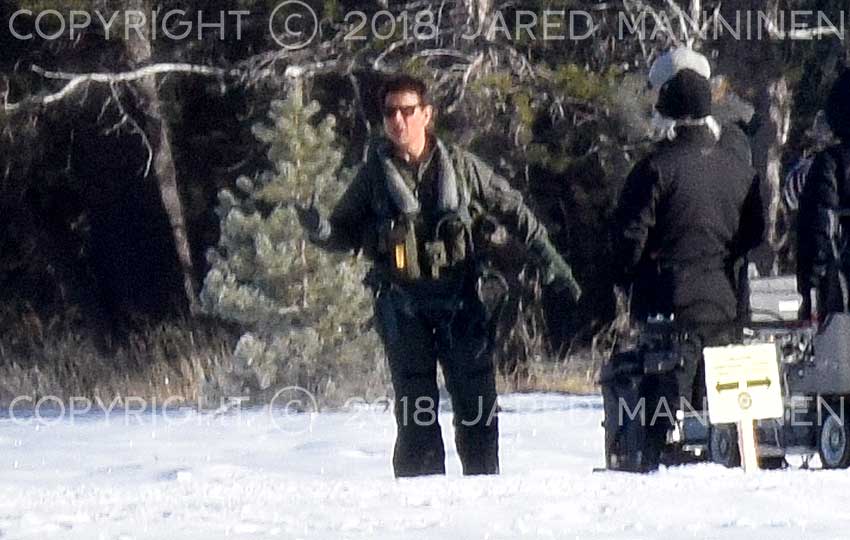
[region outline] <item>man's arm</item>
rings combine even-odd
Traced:
[[[749,189],[742,205],[738,228],[732,244],[731,253],[728,270],[733,281],[737,302],[737,320],[741,323],[746,323],[752,319],[751,292],[749,273],[749,262],[748,253],[763,242],[766,228],[765,208],[762,201],[760,178],[758,174],[753,174]]]
[[[302,223],[307,231],[311,241],[323,248],[332,251],[343,252],[357,249],[361,247],[363,239],[364,227],[368,227],[372,218],[371,197],[371,190],[367,166],[363,166],[341,197],[332,211],[329,218],[324,218],[314,206],[302,213]]]
[[[798,244],[800,248],[798,255],[798,275],[803,281],[800,287],[813,287],[817,285],[817,281],[825,275],[827,267],[835,258],[833,239],[835,224],[835,210],[839,205],[839,198],[837,188],[837,163],[827,152],[821,152],[816,157],[812,165],[800,199],[800,208],[798,220]]]
[[[660,175],[649,159],[644,159],[635,166],[627,178],[625,185],[621,193],[615,213],[615,228],[613,240],[615,279],[618,284],[625,285],[631,282],[634,271],[642,257],[650,231],[656,223],[656,207],[660,193]]]
[[[470,184],[473,198],[482,203],[486,211],[496,217],[518,238],[526,245],[541,264],[545,273],[544,282],[568,289],[574,299],[578,300],[581,295],[581,289],[573,276],[571,268],[563,259],[552,244],[544,227],[524,202],[521,194],[510,186],[507,180],[497,174],[487,165],[471,153],[464,153],[465,174]]]
[[[747,195],[743,204],[738,233],[737,232],[733,254],[734,258],[744,257],[750,250],[754,249],[763,242],[766,228],[766,220],[761,192],[761,184],[760,177],[756,174],[753,178]]]

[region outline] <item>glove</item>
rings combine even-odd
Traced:
[[[301,225],[307,233],[311,240],[316,241],[321,241],[325,240],[330,236],[331,228],[330,224],[327,219],[323,217],[315,204],[316,198],[315,193],[312,198],[309,206],[305,207],[298,204],[295,206],[299,221]]]
[[[531,247],[533,253],[540,259],[540,263],[543,270],[544,281],[544,285],[550,286],[557,291],[568,291],[575,303],[581,298],[582,292],[581,288],[575,279],[571,269],[554,247],[548,240],[541,240],[534,243]]]
[[[567,291],[570,295],[574,302],[578,302],[581,298],[582,292],[581,288],[575,279],[569,266],[561,259],[560,264],[553,264],[547,273],[552,276],[551,280],[548,284],[556,291]]]
[[[828,268],[828,264],[824,263],[819,263],[817,262],[812,265],[811,270],[811,274],[808,280],[811,288],[817,289],[826,276]]]

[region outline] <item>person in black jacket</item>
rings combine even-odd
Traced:
[[[702,127],[713,135],[721,148],[735,155],[748,165],[753,164],[749,138],[741,126],[754,121],[752,107],[735,96],[722,77],[718,78],[718,88],[713,83],[710,64],[705,56],[687,47],[680,47],[661,54],[654,62],[648,75],[648,87],[652,91],[660,94],[660,89],[683,69],[688,69],[709,82],[711,97],[704,94],[704,87],[702,97],[712,114],[698,118],[674,118],[660,106],[653,110],[653,129],[656,139],[667,145],[676,138],[678,128],[688,124]],[[663,286],[658,265],[659,261],[653,250],[646,249],[641,260],[634,268],[630,268],[630,300],[631,314],[635,320],[642,321],[652,316],[672,313],[669,305],[657,304],[663,297],[657,294],[658,288]],[[741,259],[735,271],[739,278],[739,295],[738,316],[742,318],[748,316],[748,305],[743,302],[747,285],[743,280],[746,276],[746,261]]]
[[[673,318],[688,342],[682,349],[683,363],[665,381],[665,388],[659,390],[660,396],[677,401],[668,404],[672,410],[685,408],[680,400],[687,400],[690,407],[700,410],[704,402],[704,378],[702,374],[702,347],[731,343],[736,337],[739,309],[736,268],[740,260],[763,240],[765,222],[758,175],[746,160],[744,153],[734,151],[723,143],[718,124],[711,117],[711,88],[699,62],[692,67],[686,59],[661,82],[656,110],[669,124],[669,136],[657,144],[651,153],[634,167],[627,179],[615,213],[614,256],[619,285],[627,291],[634,282],[637,270],[651,261],[659,272],[653,291],[652,306],[655,313]],[[656,466],[664,429],[656,432],[654,455],[644,456],[643,470]]]
[[[810,168],[799,200],[798,235],[798,289],[807,297],[810,290],[817,290],[818,313],[822,317],[829,313],[848,311],[847,277],[850,270],[850,248],[848,244],[848,219],[850,215],[850,69],[844,69],[832,87],[825,110],[829,127],[840,142],[816,154]]]

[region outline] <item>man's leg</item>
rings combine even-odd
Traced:
[[[494,367],[492,359],[493,344],[489,342],[483,311],[477,301],[472,301],[456,314],[452,324],[451,343],[440,342],[444,351],[442,364],[453,406],[456,447],[466,475],[499,473],[497,399]]]
[[[380,331],[388,359],[395,396],[394,410],[397,426],[397,435],[393,459],[395,477],[405,477],[445,473],[445,453],[439,424],[437,419],[439,396],[436,380],[436,357],[431,329],[419,317],[405,313],[392,303],[392,298],[381,298],[377,309]]]
[[[704,394],[704,369],[702,355],[702,351],[704,340],[697,332],[693,332],[685,342],[680,344],[680,353],[682,357],[683,364],[676,374],[677,387],[674,394],[669,395],[671,407],[680,408],[687,410],[693,409],[701,410]]]
[[[693,406],[698,410],[707,410],[707,391],[705,385],[705,364],[703,354],[703,348],[725,346],[742,342],[739,330],[731,322],[727,325],[723,325],[718,327],[698,328],[695,345],[691,353],[697,360],[692,388]]]

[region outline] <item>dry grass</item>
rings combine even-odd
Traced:
[[[587,357],[572,357],[566,362],[535,361],[513,374],[505,375],[500,375],[497,382],[500,393],[513,392],[552,392],[578,394],[593,394],[599,392],[598,377],[598,366]]]
[[[27,396],[35,402],[46,396],[55,396],[67,403],[74,396],[111,403],[118,398],[133,396],[149,403],[162,403],[167,399],[172,403],[215,409],[230,398],[248,396],[254,404],[267,402],[272,395],[269,391],[258,392],[255,384],[245,378],[233,361],[233,351],[240,334],[235,329],[211,319],[178,320],[166,323],[138,325],[139,329],[106,350],[93,336],[56,323],[44,324],[32,314],[18,316],[0,331],[0,404],[7,405],[18,396]],[[307,378],[288,382],[307,388],[314,393],[323,408],[341,406],[349,399],[359,397],[367,400],[392,395],[386,363],[379,350],[371,357],[352,361],[352,355],[318,372],[314,369]],[[598,361],[589,355],[573,356],[566,363],[535,360],[523,364],[512,374],[498,376],[499,392],[560,392],[584,394],[597,392]]]
[[[94,337],[69,329],[33,333],[30,329],[38,327],[26,322],[7,329],[0,337],[0,403],[8,403],[18,396],[30,396],[35,402],[45,396],[55,396],[65,401],[73,397],[97,398],[109,403],[118,396],[135,396],[150,401],[176,397],[188,402],[203,402],[207,397],[203,394],[218,370],[227,365],[234,337],[229,330],[210,322],[181,321],[143,326],[141,330],[129,334],[123,343],[106,352],[98,346]]]
[[[314,394],[322,407],[340,406],[354,396],[365,398],[387,395],[389,378],[381,354],[355,362],[350,355],[320,369],[293,363],[299,373],[286,373],[282,382],[269,389],[258,390],[255,377],[234,361],[233,350],[241,332],[214,319],[185,319],[156,324],[141,324],[118,343],[105,346],[91,333],[55,324],[44,324],[30,312],[22,318],[18,313],[0,332],[0,405],[7,406],[16,398],[24,396],[36,403],[47,395],[68,403],[71,398],[85,398],[109,404],[116,399],[132,397],[150,404],[181,404],[203,408],[217,408],[235,398],[249,398],[249,404],[268,403],[279,386],[301,386]]]

